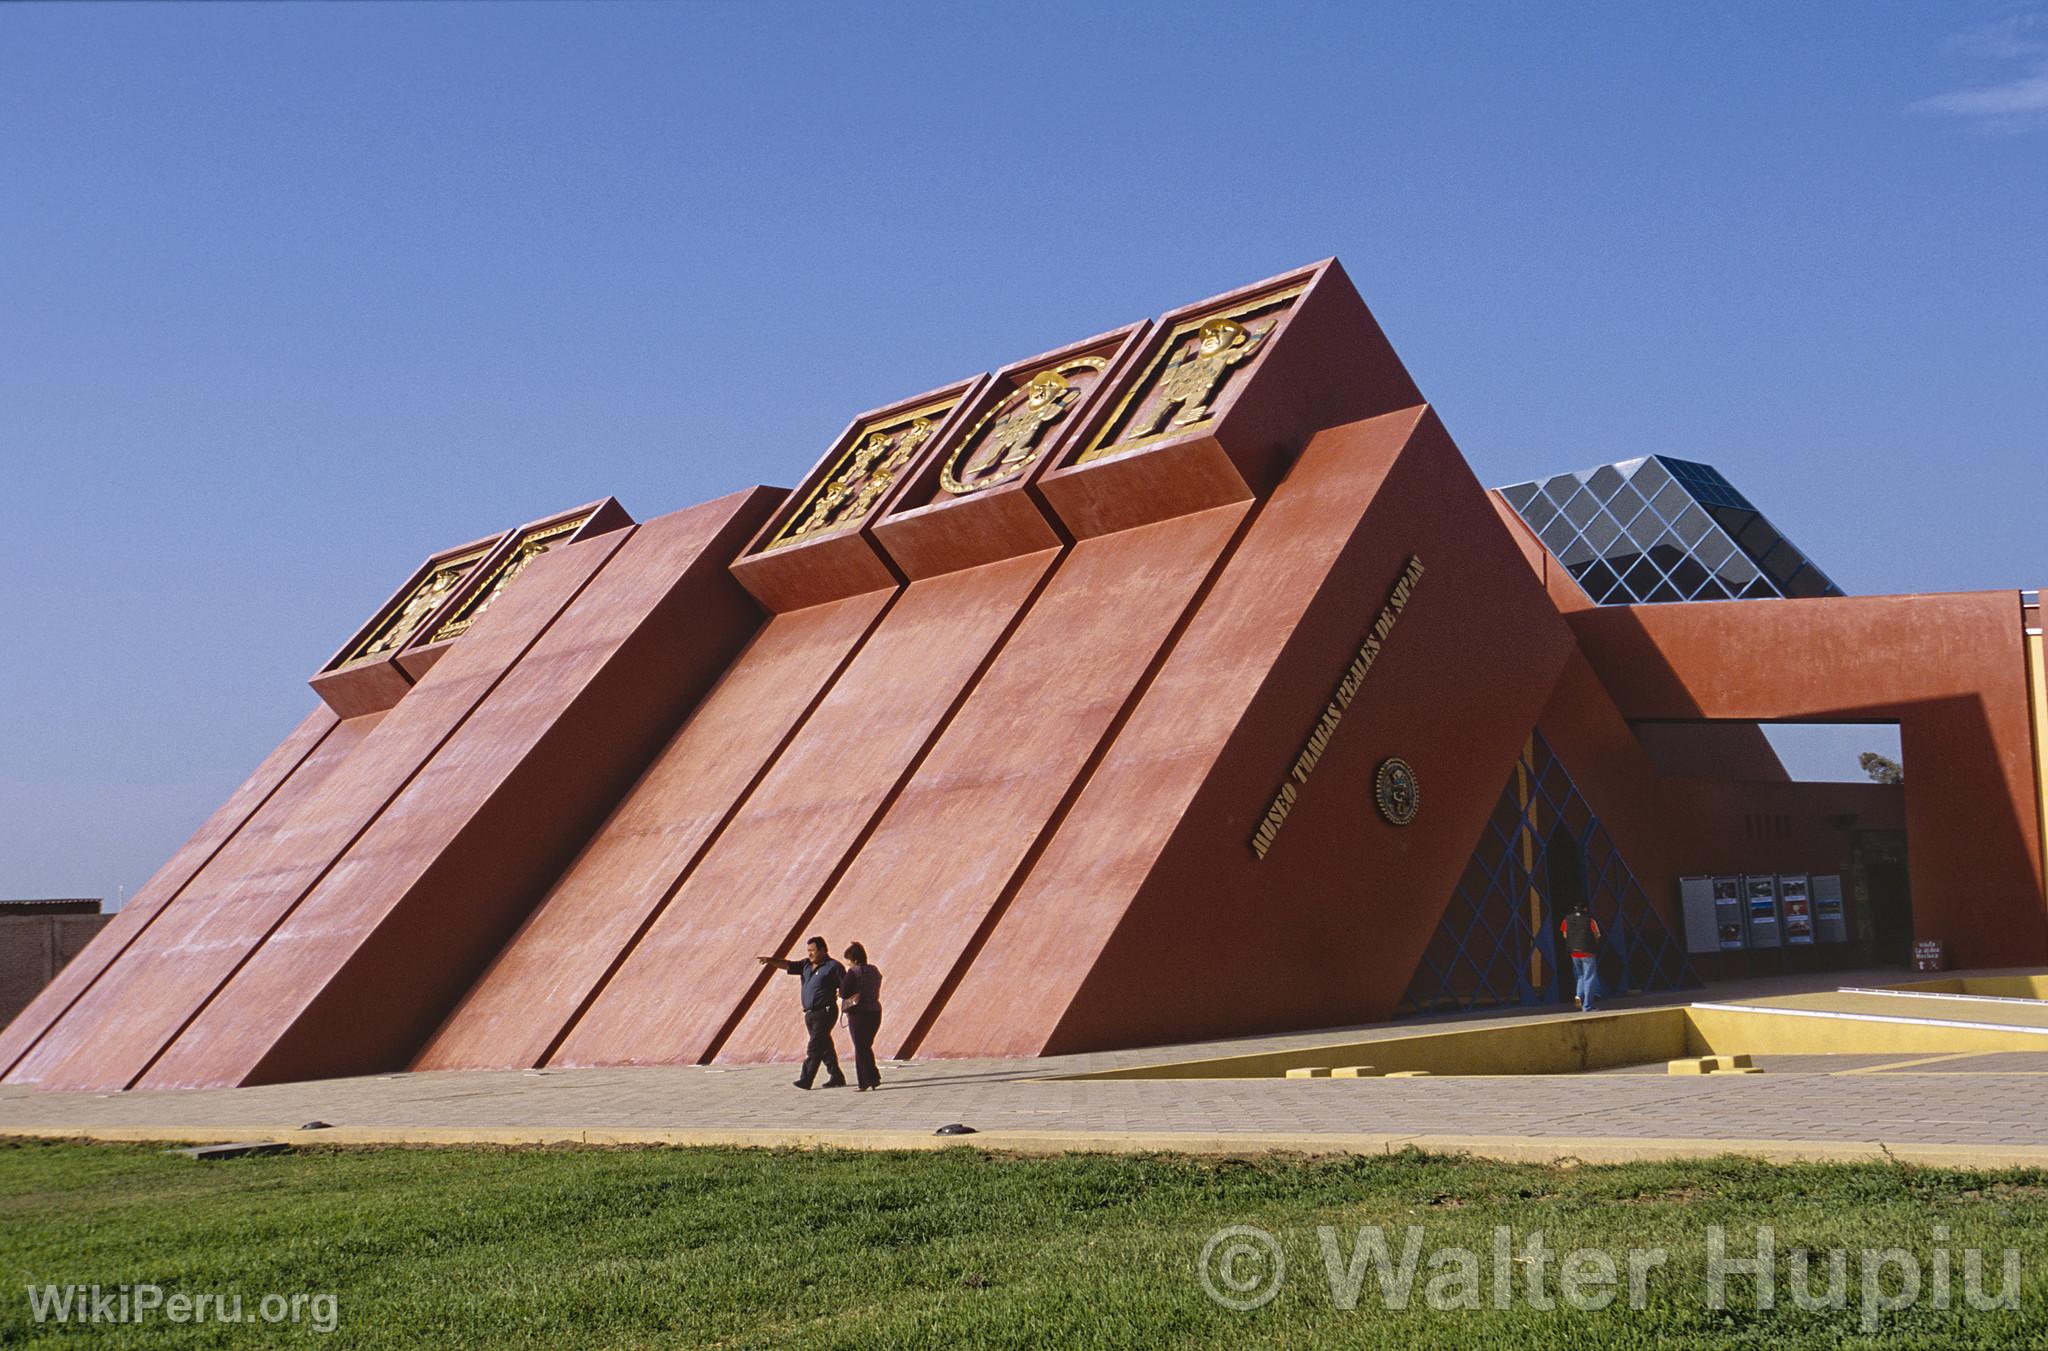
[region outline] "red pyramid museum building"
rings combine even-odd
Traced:
[[[1583,898],[1608,931],[1606,989],[1668,989],[1745,972],[1902,960],[1911,940],[1939,940],[1959,966],[2048,963],[2043,877],[2044,682],[2038,597],[2030,592],[1846,597],[1711,468],[1657,457],[1489,493],[1474,476],[1334,260],[857,416],[794,492],[760,487],[638,524],[610,500],[432,555],[312,681],[320,704],[0,1038],[4,1080],[64,1091],[244,1084],[378,1071],[792,1059],[800,1047],[790,995],[751,960],[819,934],[863,942],[888,973],[885,1056],[1025,1056],[1381,1020],[1412,1010],[1561,1000],[1554,916]],[[1791,783],[1756,723],[1896,722],[1909,784]]]

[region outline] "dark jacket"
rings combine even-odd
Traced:
[[[785,960],[780,964],[785,971],[800,976],[800,1001],[804,1012],[837,1011],[837,998],[845,971],[838,961],[828,957],[823,964],[815,966],[808,960]]]
[[[841,984],[846,1010],[850,1016],[856,1011],[879,1013],[881,1009],[879,995],[883,975],[876,966],[863,963],[857,963],[845,969]]]
[[[1564,938],[1569,952],[1574,956],[1591,956],[1596,954],[1601,930],[1589,912],[1575,911],[1566,915],[1559,925],[1560,933]]]

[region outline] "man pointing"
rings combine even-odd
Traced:
[[[844,970],[839,962],[831,958],[823,938],[813,937],[807,942],[807,958],[799,961],[764,955],[757,960],[764,966],[777,967],[800,978],[800,1001],[808,1034],[807,1054],[794,1086],[808,1091],[821,1064],[827,1069],[826,1089],[846,1085],[831,1034],[838,1015],[837,1001]]]

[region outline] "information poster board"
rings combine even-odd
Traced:
[[[1743,881],[1747,900],[1748,937],[1751,948],[1778,948],[1782,942],[1779,925],[1776,886],[1777,879],[1774,875],[1744,875]]]
[[[1714,879],[1706,876],[1680,877],[1681,906],[1687,950],[1691,954],[1709,953],[1720,950],[1721,944],[1716,915]]]
[[[1719,948],[1723,950],[1742,950],[1746,945],[1745,907],[1740,876],[1716,876],[1712,880],[1715,918]]]
[[[1778,879],[1778,893],[1784,942],[1788,945],[1809,945],[1815,943],[1815,931],[1809,893],[1809,879],[1807,875],[1780,875]]]
[[[1842,878],[1838,875],[1814,875],[1811,879],[1811,894],[1817,940],[1822,943],[1840,943],[1849,941],[1843,902]]]

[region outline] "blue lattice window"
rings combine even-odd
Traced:
[[[1687,988],[1698,984],[1681,945],[1642,889],[1607,831],[1539,732],[1524,747],[1403,998],[1403,1012],[1427,1012],[1563,1002],[1570,998],[1568,962],[1562,972],[1556,924],[1575,899],[1584,899],[1602,928],[1600,988],[1610,995]]]

